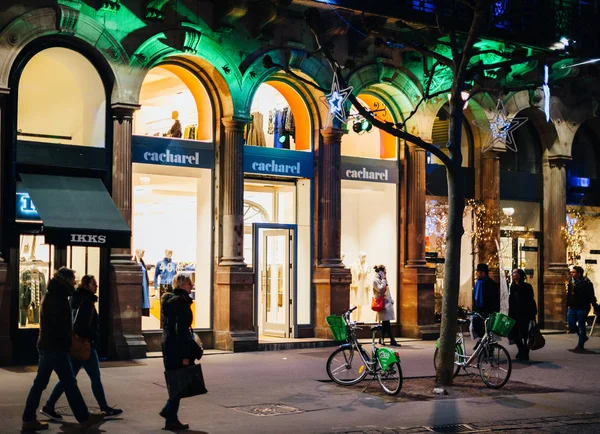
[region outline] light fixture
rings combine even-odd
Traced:
[[[463,109],[464,110],[466,110],[468,106],[468,103],[469,93],[465,91],[461,91],[461,97],[464,102]],[[451,94],[448,94],[448,100],[450,103],[451,99]]]
[[[507,216],[512,216],[514,214],[515,210],[513,207],[508,207],[506,208],[502,208],[503,214]]]
[[[358,134],[362,134],[366,132],[370,132],[371,131],[373,126],[372,125],[369,121],[364,118],[358,118],[354,120],[353,127],[352,127],[354,132]]]

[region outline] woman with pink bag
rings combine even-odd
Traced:
[[[387,281],[386,274],[386,269],[384,265],[374,265],[375,277],[373,283],[373,298],[384,298],[384,309],[377,312],[376,318],[382,325],[382,334],[380,340],[380,344],[385,344],[385,339],[386,333],[390,338],[390,345],[395,346],[400,346],[393,336],[391,328],[390,321],[395,320],[394,301],[391,295]]]

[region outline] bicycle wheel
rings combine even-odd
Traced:
[[[389,395],[395,395],[399,393],[402,387],[403,381],[402,371],[401,366],[399,362],[394,362],[389,365],[387,370],[379,370],[377,377],[378,381],[384,392]]]
[[[498,389],[505,385],[510,378],[512,366],[510,356],[507,350],[499,344],[490,344],[487,348],[483,348],[478,360],[478,366],[481,378],[487,387]]]
[[[455,363],[454,374],[453,376],[455,377],[459,374],[461,366],[456,365],[456,363],[461,361],[459,354],[463,354],[462,348],[458,345],[457,345],[455,350],[454,363]],[[434,367],[437,374],[437,356],[440,348],[436,348],[434,354]]]
[[[342,385],[351,385],[356,384],[364,379],[368,372],[368,370],[356,348],[343,347],[335,350],[329,357],[327,361],[326,368],[328,376],[336,383]],[[365,360],[369,361],[369,355],[361,348],[360,350]]]

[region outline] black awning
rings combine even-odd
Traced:
[[[32,174],[22,174],[20,176],[43,223],[43,230],[47,244],[120,248],[126,248],[130,247],[131,232],[101,180],[96,178],[86,178]]]

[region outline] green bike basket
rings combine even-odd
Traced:
[[[328,324],[333,336],[336,341],[345,341],[347,337],[347,333],[346,322],[342,316],[335,315],[331,315],[326,318],[327,325]]]
[[[509,334],[516,321],[513,319],[501,313],[492,313],[489,317],[487,321],[487,326],[488,330],[500,336],[507,337]]]

